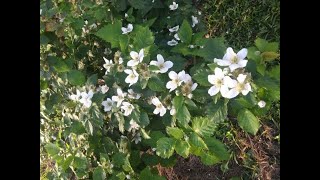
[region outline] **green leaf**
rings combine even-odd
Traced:
[[[119,180],[125,180],[126,178],[126,176],[124,172],[121,172],[116,175],[116,176],[118,179]]]
[[[116,113],[114,114],[118,122],[119,130],[122,134],[124,131],[124,125],[125,121],[123,115],[120,113]]]
[[[221,58],[224,56],[226,49],[226,47],[224,43],[224,38],[216,38],[212,39],[207,39],[209,40],[205,43],[204,48],[200,49],[199,50],[197,55],[204,58],[208,61],[213,62],[214,58]]]
[[[207,137],[209,138],[204,138],[204,141],[207,145],[211,154],[215,155],[217,157],[221,160],[228,160],[230,156],[230,154],[227,150],[226,146],[220,141],[212,137]]]
[[[179,53],[185,56],[190,55],[196,55],[197,49],[192,49],[188,47],[188,44],[184,43],[180,43],[178,44],[172,48],[171,52],[175,53]]]
[[[55,144],[51,143],[49,143],[45,145],[45,148],[48,154],[52,156],[53,156],[59,153],[60,152],[60,148]]]
[[[270,69],[272,70],[267,71],[267,74],[272,78],[279,80],[280,76],[280,65],[276,65],[278,66],[274,66]]]
[[[68,72],[68,76],[67,74],[68,80],[71,85],[80,86],[84,84],[86,80],[84,74],[81,72],[77,70],[70,70],[72,71]]]
[[[190,134],[189,141],[190,139],[190,144],[193,146],[204,149],[208,149],[207,145],[205,143],[202,138],[197,135],[197,134],[193,132]]]
[[[202,163],[209,166],[209,165],[213,165],[219,162],[220,162],[219,158],[218,158],[215,156],[209,153],[207,153],[203,151],[201,151],[200,155],[201,161]]]
[[[255,44],[258,49],[262,52],[266,51],[265,50],[266,45],[267,47],[268,42],[266,40],[259,38],[258,37],[255,41]]]
[[[76,157],[74,158],[73,167],[75,168],[82,169],[86,169],[88,163],[86,157]]]
[[[184,126],[186,126],[189,122],[191,118],[190,112],[189,111],[185,105],[183,105],[180,109],[176,109],[176,118],[178,119],[178,123],[179,122]]]
[[[183,130],[180,129],[176,127],[168,127],[167,126],[166,131],[168,134],[176,139],[180,139],[184,137],[184,133]]]
[[[194,78],[200,85],[210,87],[208,86],[213,86],[209,83],[208,79],[208,75],[212,74],[209,70],[205,69],[198,69],[193,76],[193,80]]]
[[[143,111],[141,111],[140,118],[138,122],[137,123],[143,128],[149,125],[150,121],[149,122],[149,118],[147,113]]]
[[[272,52],[263,52],[261,55],[264,61],[271,61],[279,57],[280,55],[278,53]]]
[[[143,138],[146,139],[150,139],[151,138],[143,128],[140,129],[140,130]]]
[[[151,168],[147,166],[147,167],[140,172],[140,176],[139,179],[142,180],[166,180],[165,178],[160,176],[156,174],[153,174],[150,169]]]
[[[106,173],[105,173],[103,168],[102,167],[99,167],[95,168],[95,169],[93,173],[93,180],[105,180],[106,178]]]
[[[187,158],[189,155],[190,146],[188,142],[183,141],[179,140],[177,140],[175,145],[175,149],[178,154],[185,158]]]
[[[64,171],[65,171],[69,168],[71,164],[74,159],[74,156],[70,155],[72,156],[67,157],[63,163],[62,166],[61,166]]]
[[[181,109],[183,105],[184,101],[184,97],[182,96],[175,96],[173,99],[173,105],[176,110]]]
[[[129,37],[126,35],[121,35],[120,34],[119,39],[120,48],[122,52],[126,52],[126,50],[128,46],[129,41]]]
[[[53,58],[53,61],[52,59],[50,64],[52,64],[50,65],[54,67],[55,71],[60,73],[63,72],[67,72],[71,69],[70,68],[66,62],[64,62],[66,61],[59,58],[55,58],[57,57]]]
[[[87,80],[87,85],[94,85],[95,86],[98,82],[98,78],[97,74],[94,74],[90,76]]]
[[[91,135],[93,135],[93,128],[92,124],[88,119],[85,123],[85,128],[88,134],[89,133]]]
[[[152,32],[149,28],[150,27],[145,27],[137,25],[136,25],[133,31],[134,31],[135,35],[133,43],[133,45],[136,50],[141,50],[139,49],[145,48],[149,46],[153,45],[155,39]]]
[[[181,41],[182,42],[186,44],[190,44],[192,39],[192,29],[190,25],[187,20],[183,20],[183,22],[180,28],[179,27],[178,35]]]
[[[143,140],[143,144],[144,143],[147,145],[153,147],[151,148],[156,148],[157,144],[157,141],[161,138],[166,136],[160,131],[151,131],[150,135],[148,135],[152,138],[151,139],[147,139]]]
[[[259,120],[247,109],[244,109],[240,111],[237,117],[239,125],[243,130],[253,135],[255,135],[257,132],[260,126]]]
[[[192,120],[192,129],[199,135],[204,137],[205,136],[209,137],[210,136],[214,133],[215,129],[215,122],[206,117],[197,117]]]
[[[157,77],[153,77],[149,79],[148,82],[147,86],[152,90],[157,92],[161,92],[166,90],[164,82],[162,81]]]
[[[164,137],[162,138],[161,138],[157,141],[156,154],[161,157],[164,158],[168,158],[173,155],[174,150],[175,140],[171,138]]]
[[[262,64],[259,63],[257,66],[257,72],[258,72],[262,75],[264,76],[265,74],[266,69],[265,68],[265,64],[264,63]]]
[[[163,167],[169,167],[167,168],[172,167],[176,164],[177,160],[177,157],[175,156],[171,156],[170,158],[166,159],[160,158],[160,165]]]
[[[146,153],[142,154],[141,158],[144,163],[149,166],[153,166],[159,164],[160,160],[160,157],[155,155],[147,154],[149,153]]]
[[[280,87],[280,83],[279,80],[274,79],[267,76],[266,76],[258,78],[254,81],[258,86],[263,87],[267,89],[275,91],[279,91]]]
[[[215,68],[219,66],[215,63],[209,63],[211,64],[207,64],[207,65],[210,69],[213,73],[215,69]]]
[[[109,24],[103,27],[97,32],[94,34],[99,37],[105,41],[111,43],[111,47],[114,48],[119,47],[119,38],[121,34],[122,36],[121,26],[122,28],[122,22],[120,21],[115,21],[114,24]]]
[[[227,116],[227,106],[225,102],[221,99],[215,104],[213,102],[208,104],[208,105],[205,112],[209,118],[215,122],[221,122],[225,120]]]
[[[197,108],[197,106],[191,99],[187,98],[186,100],[185,98],[185,103],[187,106],[188,107],[192,110],[196,110]]]
[[[126,155],[124,153],[120,152],[117,153],[112,156],[112,162],[116,167],[120,167],[125,164],[126,159]]]
[[[250,60],[254,60],[256,63],[260,63],[261,57],[261,52],[255,47],[249,47],[248,50],[247,58]]]
[[[264,49],[265,51],[276,52],[279,50],[279,43],[277,42],[271,42],[267,44]]]
[[[171,56],[167,58],[168,60],[172,61],[174,65],[173,66],[170,70],[175,71],[175,72],[183,70],[185,67],[186,62],[187,64],[187,60],[184,58],[178,55],[174,55],[176,56]]]

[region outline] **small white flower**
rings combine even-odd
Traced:
[[[128,16],[127,12],[126,14],[125,12],[125,18],[129,17]]]
[[[119,59],[118,63],[121,64],[123,63],[123,58],[121,57],[119,57]]]
[[[201,49],[205,48],[203,47],[205,46],[200,46]]]
[[[198,11],[198,15],[201,15],[202,14],[201,11]]]
[[[42,13],[42,9],[40,9],[40,16]]]
[[[128,97],[131,99],[138,99],[142,96],[141,95],[140,93],[135,93],[132,89],[128,89],[128,94],[129,92]]]
[[[196,46],[193,45],[189,45],[188,47],[192,49]]]
[[[197,17],[193,16],[192,17],[192,27],[196,27],[194,26],[199,23],[199,21]]]
[[[124,116],[129,116],[132,112],[134,108],[134,106],[128,102],[123,102],[121,108],[121,109],[125,111],[124,114]]]
[[[190,75],[186,73],[185,73],[184,69],[183,71],[179,72],[179,76],[182,82],[187,83],[192,83],[192,79]]]
[[[91,29],[96,29],[97,27],[98,26],[94,23],[88,27]]]
[[[133,141],[135,141],[135,144],[139,144],[137,143],[141,142],[141,137],[140,133],[138,133],[134,136]]]
[[[130,179],[132,177],[130,175],[126,175],[126,179]]]
[[[90,57],[94,57],[94,55],[93,55],[91,50],[88,51],[88,56]]]
[[[237,78],[237,81],[230,78],[227,83],[229,87],[230,88],[231,88],[229,92],[227,93],[226,98],[230,98],[230,99],[235,97],[240,93],[244,94],[242,95],[246,95],[251,91],[251,87],[250,83],[245,83],[246,75],[240,74],[239,74]]]
[[[113,64],[112,60],[109,60],[104,57],[103,58],[105,62],[106,63],[102,66],[106,69],[105,75],[107,75],[113,65]]]
[[[117,102],[117,107],[120,107],[121,104],[124,99],[124,98],[127,94],[128,93],[123,93],[123,92],[119,87],[117,90],[117,96],[112,96],[112,100],[116,102]]]
[[[125,69],[124,71],[127,75],[128,73],[128,75],[125,80],[125,82],[129,84],[129,87],[137,82],[139,78],[139,75],[136,71],[136,70]]]
[[[214,75],[209,75],[208,78],[209,83],[213,85],[208,91],[208,93],[210,96],[214,96],[215,95],[220,91],[222,96],[225,97],[229,90],[228,87],[227,81],[230,80],[230,77],[225,75],[221,69],[217,67],[216,66],[215,71],[214,69],[215,73]]]
[[[264,108],[266,104],[266,102],[262,100],[258,102],[258,106],[261,108]]]
[[[88,21],[86,20],[84,21],[85,25],[88,25]]]
[[[139,124],[137,124],[132,118],[130,121],[130,126],[128,130],[129,131],[133,130],[131,131],[135,132],[137,130],[139,130],[139,126],[140,128]]]
[[[109,89],[110,88],[106,85],[102,85],[104,86],[100,86],[100,90],[102,93],[103,94],[107,93]]]
[[[175,2],[174,1],[172,5],[169,5],[170,10],[176,10],[178,8],[178,4]]]
[[[114,105],[114,101],[113,101],[109,98],[107,98],[107,100],[102,102],[101,105],[104,106],[104,111],[106,112],[111,110]]]
[[[174,36],[174,37],[176,40],[180,40],[179,35],[178,37],[178,33],[177,32]]]
[[[179,25],[176,26],[171,28],[169,28],[170,33],[171,32],[177,32],[179,29]]]
[[[144,55],[144,51],[142,48],[139,52],[139,55],[137,52],[133,51],[130,52],[130,55],[132,59],[127,62],[127,66],[132,66],[130,67],[135,66],[136,66],[141,62],[143,61]]]
[[[105,48],[104,50],[104,54],[107,55],[108,55],[112,53],[112,50],[108,48]]]
[[[174,46],[178,44],[178,43],[175,39],[171,39],[173,40],[167,42],[168,45],[170,46]]]
[[[76,94],[73,94],[69,96],[70,99],[74,101],[79,101],[80,96],[81,94],[79,90],[76,90]]]
[[[247,56],[248,50],[245,48],[242,49],[236,54],[230,46],[229,49],[228,47],[226,53],[223,57],[223,59],[214,59],[214,62],[221,66],[229,66],[231,72],[232,72],[236,69],[245,67],[248,61],[248,60],[243,59]]]
[[[155,150],[156,152],[156,148],[152,148],[153,153]]]
[[[132,31],[133,29],[133,25],[132,24],[128,24],[127,28],[123,27],[121,29],[123,33],[121,34],[126,34]]]
[[[183,81],[184,79],[185,81],[185,74],[184,70],[182,71],[177,74],[176,72],[172,71],[170,71],[168,75],[171,80],[172,81],[167,82],[166,87],[168,89],[170,89],[170,92],[174,90],[179,86],[180,86]]]
[[[152,104],[156,106],[156,109],[152,112],[155,114],[159,114],[160,112],[160,116],[162,116],[166,113],[166,109],[162,104],[157,97],[153,97],[155,98],[152,98]]]
[[[164,61],[164,59],[162,55],[160,54],[158,54],[157,57],[157,61],[154,61],[154,60],[150,62],[150,65],[154,65],[158,67],[159,67],[160,70],[158,70],[155,72],[166,73],[173,65],[174,64],[170,61]]]
[[[90,107],[92,103],[91,99],[93,96],[93,92],[91,89],[88,93],[84,92],[81,92],[81,99],[79,100],[84,106],[88,108]]]

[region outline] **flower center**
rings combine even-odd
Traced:
[[[234,56],[231,60],[232,65],[233,64],[237,64],[239,60],[237,56]]]
[[[222,79],[217,79],[215,83],[215,85],[219,87],[222,86],[222,82],[223,84]]]
[[[236,90],[240,92],[241,91],[244,89],[244,84],[242,83],[238,83],[236,87]]]
[[[156,104],[156,108],[160,109],[161,107],[162,109],[162,104],[158,104],[157,106]]]
[[[164,68],[164,64],[162,63],[163,64],[159,64],[159,69],[160,69]]]

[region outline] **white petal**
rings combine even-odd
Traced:
[[[228,66],[232,63],[230,61],[226,60],[216,59],[215,57],[214,62],[216,63],[220,66]]]
[[[244,95],[246,95],[250,92],[249,91],[244,89],[245,90],[243,90],[240,92]]]
[[[168,68],[164,67],[160,69],[160,73],[166,73],[168,70]]]
[[[155,108],[157,109],[154,109],[153,113],[156,114],[158,114],[160,110],[158,109],[160,108]]]
[[[222,97],[226,98],[227,97],[227,93],[229,92],[228,86],[226,85],[222,85],[220,88],[220,92],[222,96]]]
[[[158,66],[158,65],[157,61],[152,61],[151,60],[150,65]]]
[[[209,83],[214,84],[215,84],[216,79],[217,79],[216,75],[208,75],[208,79]]]
[[[244,88],[246,89],[244,90],[252,91],[250,83],[246,83]]]
[[[222,79],[224,77],[224,73],[223,73],[222,69],[221,69],[217,67],[216,67],[214,71],[217,78]]]
[[[168,68],[169,70],[172,66],[173,68],[173,63],[171,61],[167,61],[164,63],[164,67]]]
[[[139,52],[139,59],[141,63],[144,57],[144,49],[141,49]]]
[[[132,66],[130,67],[135,66],[139,64],[139,62],[135,60],[130,60],[127,62],[127,66]]]
[[[225,76],[223,80],[223,84],[226,85],[230,88],[232,88],[236,87],[237,83],[237,81],[232,79],[228,76]]]
[[[159,64],[163,64],[164,63],[164,59],[162,55],[161,54],[157,54],[157,60]]]
[[[161,104],[161,103],[157,97],[153,98],[152,101],[153,105],[157,106],[157,105]]]
[[[243,83],[245,81],[246,77],[246,76],[247,75],[239,74],[237,78],[237,79],[239,83]]]
[[[240,65],[236,64],[231,64],[229,67],[231,72],[232,72],[236,69],[240,68]]]
[[[194,91],[198,85],[197,83],[193,83],[192,88],[191,86],[191,91]]]
[[[168,75],[169,75],[169,78],[173,80],[173,79],[177,79],[178,78],[178,74],[176,72],[172,71],[170,71]]]
[[[124,72],[127,74],[132,74],[133,72],[133,71],[129,69],[125,69]]]
[[[242,49],[237,53],[237,57],[240,59],[245,59],[246,55],[247,57],[248,50],[245,48]]]
[[[239,93],[236,89],[237,88],[234,88],[232,89],[227,93],[226,98],[230,98],[229,99],[236,97]]]
[[[166,112],[166,110],[163,106],[160,110],[160,116],[163,116]]]
[[[128,32],[131,32],[133,29],[133,25],[132,24],[128,24],[127,29]]]
[[[171,89],[170,90],[169,92],[170,92],[177,88],[177,84],[172,81],[168,81],[170,82],[167,82],[166,87],[167,89]]]
[[[215,87],[217,86],[213,86],[208,90],[208,94],[211,96],[214,96],[215,95],[219,92],[220,88]]]
[[[223,58],[223,59],[227,60],[231,60],[235,55],[236,57],[236,55],[231,47],[228,47],[226,51],[226,53]]]
[[[123,27],[121,29],[123,33],[121,34],[127,34],[128,33],[127,28]]]
[[[179,35],[178,37],[178,33],[177,32],[174,36],[174,37],[176,40],[180,40]]]
[[[241,67],[245,67],[247,64],[248,60],[239,60],[238,65]]]
[[[131,58],[136,59],[138,59],[139,55],[137,52],[133,51],[131,51],[130,54]]]

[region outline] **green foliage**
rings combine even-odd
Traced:
[[[168,158],[173,155],[174,150],[175,140],[171,138],[163,137],[164,138],[160,138],[157,142],[157,148],[156,146],[157,151],[157,155],[163,158]]]
[[[248,110],[246,109],[240,111],[237,118],[239,123],[239,125],[242,129],[251,134],[254,135],[256,134],[260,126],[259,120]]]

